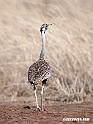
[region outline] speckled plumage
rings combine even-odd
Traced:
[[[50,76],[50,67],[47,62],[43,59],[39,59],[38,61],[30,66],[28,72],[28,81],[32,84],[38,84],[39,82],[49,78]]]

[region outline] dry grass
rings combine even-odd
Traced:
[[[30,65],[34,62],[38,60],[41,47],[41,39],[39,31],[41,24],[46,23],[56,23],[56,25],[52,27],[46,34],[46,53],[45,58],[51,66],[51,77],[47,84],[45,88],[45,97],[46,103],[53,104],[65,102],[81,102],[91,100],[93,96],[93,42],[92,44],[93,38],[93,1],[81,0],[52,0],[54,1],[46,0],[32,0],[34,1],[28,0],[1,0],[0,3],[0,62],[0,102],[8,102],[12,101],[21,102],[29,102],[33,104],[34,100],[33,89],[27,81],[27,72]],[[40,91],[40,87],[38,87],[39,91]]]

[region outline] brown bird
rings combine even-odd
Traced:
[[[36,105],[37,109],[44,111],[43,110],[43,93],[44,85],[49,77],[50,77],[50,67],[48,63],[44,60],[45,50],[45,33],[50,26],[54,24],[55,23],[51,24],[43,24],[40,29],[42,40],[42,47],[39,60],[30,66],[28,72],[28,81],[34,86],[34,90],[36,101]],[[36,85],[40,82],[42,82],[42,86],[41,97],[41,108],[39,107],[37,98],[36,89]]]

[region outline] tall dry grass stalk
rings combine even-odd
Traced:
[[[33,88],[27,81],[27,74],[29,66],[34,62],[38,60],[41,47],[41,37],[39,31],[39,29],[42,23],[56,23],[56,25],[49,30],[46,34],[46,53],[45,58],[51,66],[51,77],[46,86],[45,87],[45,103],[53,104],[65,102],[81,102],[91,100],[93,96],[93,37],[93,1],[81,0],[52,0],[54,1],[48,0],[36,0],[32,1],[28,0],[12,0],[14,1],[8,0],[1,0],[0,3],[0,102],[9,102],[13,101],[18,103],[23,102],[30,103],[34,104],[34,99]],[[38,86],[38,91],[40,94],[40,86]]]

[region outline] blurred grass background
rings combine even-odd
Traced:
[[[27,74],[29,66],[38,60],[41,49],[41,38],[39,30],[40,30],[40,26],[44,23],[55,23],[56,25],[51,27],[46,33],[46,49],[45,60],[50,64],[51,68],[51,78],[47,82],[45,87],[44,94],[45,104],[49,105],[52,104],[59,104],[64,102],[68,103],[69,102],[77,102],[92,101],[93,97],[93,0],[87,1],[89,0],[29,0],[0,0],[0,103],[13,102],[20,103],[28,103],[35,104],[35,100],[33,90],[33,86],[30,86],[27,80]],[[40,91],[41,87],[38,85],[38,98],[40,101]]]

